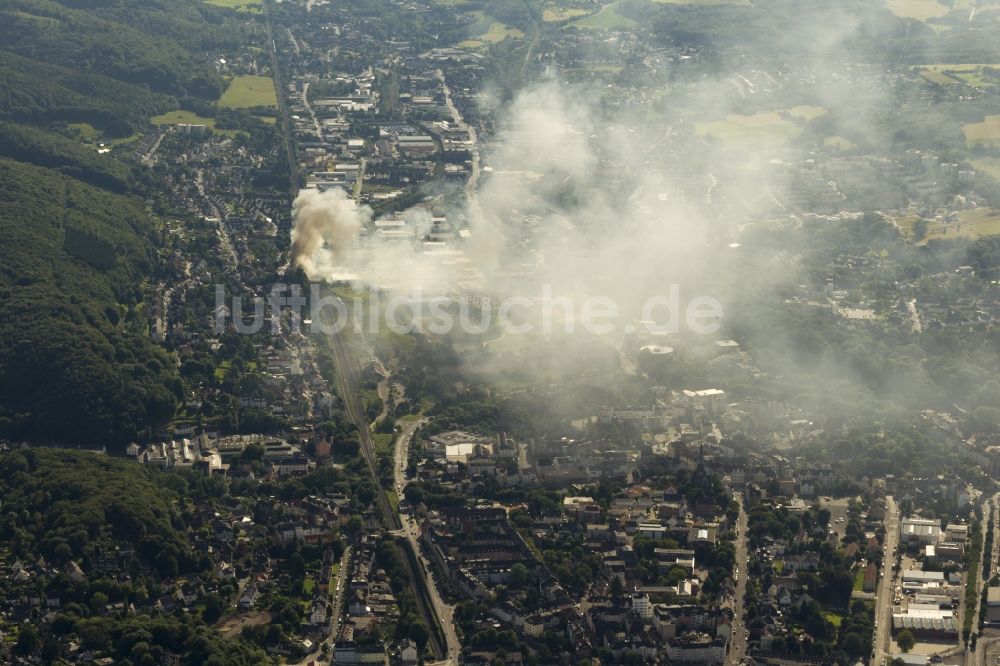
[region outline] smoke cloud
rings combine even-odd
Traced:
[[[311,280],[334,280],[352,253],[355,241],[359,233],[371,219],[371,212],[369,208],[357,205],[343,190],[335,188],[321,192],[315,189],[302,190],[293,203],[293,225],[291,233],[291,263],[293,267],[301,268]]]

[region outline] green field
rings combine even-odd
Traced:
[[[573,27],[585,29],[630,29],[637,26],[636,21],[627,17],[623,16],[617,12],[618,2],[604,6],[599,12],[577,20],[567,24],[568,27]]]
[[[75,130],[80,138],[86,141],[96,141],[101,135],[100,131],[88,123],[71,123],[68,125],[71,129]]]
[[[202,117],[192,112],[183,110],[176,110],[157,116],[151,117],[151,122],[156,125],[196,124],[205,125],[213,130],[216,122],[213,118]]]
[[[922,66],[920,72],[921,76],[932,82],[944,85],[963,82],[974,87],[996,86],[995,80],[983,76],[984,72],[1000,73],[1000,65],[994,64],[934,64]]]
[[[498,43],[508,38],[519,39],[525,35],[521,30],[511,27],[499,22],[493,21],[486,28],[481,28],[483,32],[472,38],[464,40],[457,45],[461,48],[472,49],[477,49],[482,47],[489,43]]]
[[[984,158],[973,160],[972,163],[975,168],[985,173],[1000,182],[1000,158],[990,157],[984,157]]]
[[[392,446],[394,435],[390,433],[373,433],[372,437],[375,449],[376,456],[392,456]]]
[[[962,128],[967,140],[969,146],[983,145],[981,146],[991,146],[1000,145],[1000,115],[992,115],[986,117],[983,122],[966,124]]]
[[[947,239],[966,238],[974,240],[982,237],[1000,235],[1000,210],[983,207],[959,212],[958,220],[948,222],[930,221],[923,243],[931,239]],[[908,237],[912,238],[914,225],[917,219],[916,215],[909,215],[895,220],[901,232]]]
[[[227,89],[218,102],[219,106],[231,108],[277,107],[277,99],[273,81],[270,77],[245,75],[234,78],[230,83]]]
[[[886,7],[894,14],[903,18],[911,18],[920,21],[926,21],[931,18],[941,17],[949,13],[950,8],[940,3],[936,0],[886,0]]]
[[[263,11],[263,4],[262,0],[202,0],[207,4],[219,7],[232,9],[238,12],[259,13]]]
[[[224,130],[216,129],[214,118],[202,117],[192,112],[183,110],[176,110],[161,115],[152,117],[150,120],[153,125],[170,125],[187,124],[204,125],[214,132],[231,137],[239,133],[235,130]]]
[[[799,106],[788,109],[749,115],[730,114],[725,120],[696,124],[696,135],[706,136],[730,143],[745,145],[773,145],[787,141],[799,135],[804,124],[826,113],[822,107],[810,106]]]
[[[500,42],[509,37],[518,39],[524,36],[524,32],[516,28],[511,27],[499,22],[493,22],[490,26],[489,30],[478,37],[479,40],[487,42]]]

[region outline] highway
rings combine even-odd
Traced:
[[[747,634],[744,618],[744,600],[748,575],[749,561],[747,549],[747,536],[748,522],[742,495],[738,493],[734,496],[739,505],[739,516],[737,522],[736,554],[735,597],[733,609],[734,613],[732,639],[732,645],[725,661],[726,665],[738,664],[747,652]]]
[[[884,520],[885,538],[881,576],[877,590],[875,617],[876,624],[874,634],[873,656],[871,662],[872,666],[882,666],[886,657],[889,653],[889,643],[891,639],[891,615],[893,600],[893,566],[895,562],[894,552],[898,545],[899,533],[899,517],[898,508],[891,496],[886,496],[886,512]]]

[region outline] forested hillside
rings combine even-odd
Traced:
[[[161,575],[177,575],[178,571],[192,571],[196,565],[194,552],[178,525],[182,522],[176,506],[177,494],[163,486],[165,475],[130,462],[89,452],[43,449],[29,449],[0,455],[0,492],[4,496],[5,516],[1,528],[4,542],[11,543],[16,555],[32,561],[42,556],[61,567],[73,559],[89,571],[93,557],[126,544],[133,548],[138,562],[161,569]]]
[[[5,240],[0,246],[0,353],[0,431],[9,437],[93,444],[120,444],[172,415],[179,385],[167,356],[145,335],[143,315],[138,311],[141,280],[153,270],[152,230],[142,209],[132,200],[93,187],[58,173],[0,158],[0,232]]]
[[[5,0],[0,3],[0,229],[4,239],[0,251],[0,438],[119,448],[129,441],[147,436],[172,416],[182,388],[172,361],[149,337],[150,300],[159,262],[157,222],[146,209],[134,166],[124,161],[125,149],[104,154],[76,140],[73,127],[83,127],[109,138],[132,136],[150,127],[150,117],[183,106],[213,103],[227,83],[213,68],[214,54],[240,43],[241,35],[234,15],[196,0],[63,0]]]
[[[56,658],[67,642],[74,641],[88,649],[112,655],[122,663],[163,663],[169,653],[177,656],[183,664],[213,664],[217,666],[248,666],[272,662],[263,651],[246,641],[226,638],[211,630],[197,614],[184,617],[151,613],[147,608],[150,597],[173,588],[160,583],[213,570],[213,559],[196,551],[186,537],[187,519],[178,493],[168,488],[173,481],[182,485],[184,480],[126,461],[88,452],[42,449],[29,449],[0,455],[0,494],[4,499],[4,517],[0,525],[0,537],[19,561],[36,562],[40,556],[50,565],[64,570],[72,562],[86,572],[95,572],[95,560],[116,553],[131,552],[123,566],[131,575],[117,580],[97,575],[67,586],[68,578],[55,581],[51,590],[65,601],[44,628],[25,624],[19,629],[29,634],[31,640],[20,639],[18,645],[42,644],[43,663],[66,663]],[[119,618],[99,611],[107,603],[137,604],[142,611]]]

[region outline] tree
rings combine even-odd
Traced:
[[[288,561],[288,567],[290,575],[296,580],[304,579],[306,572],[306,563],[301,553],[297,551],[292,554]]]
[[[37,629],[33,625],[25,624],[20,627],[18,639],[16,645],[17,652],[23,655],[27,655],[32,653],[38,648],[39,642],[39,637]]]
[[[624,591],[624,587],[621,578],[617,576],[613,576],[610,585],[610,593],[613,598],[621,597]]]
[[[518,589],[522,588],[529,581],[529,571],[523,564],[517,563],[511,567],[509,579],[510,588]]]
[[[423,650],[429,639],[429,632],[426,626],[420,621],[412,623],[409,627],[408,634],[409,638],[415,642],[421,651]]]
[[[908,629],[904,629],[896,636],[896,642],[902,652],[907,653],[914,647],[916,641],[912,633]]]
[[[206,595],[205,602],[205,607],[202,613],[203,620],[208,624],[213,624],[220,619],[224,612],[224,606],[221,599],[215,594]]]
[[[345,525],[345,532],[352,537],[355,537],[360,534],[363,528],[363,522],[360,516],[356,515],[352,515]]]

